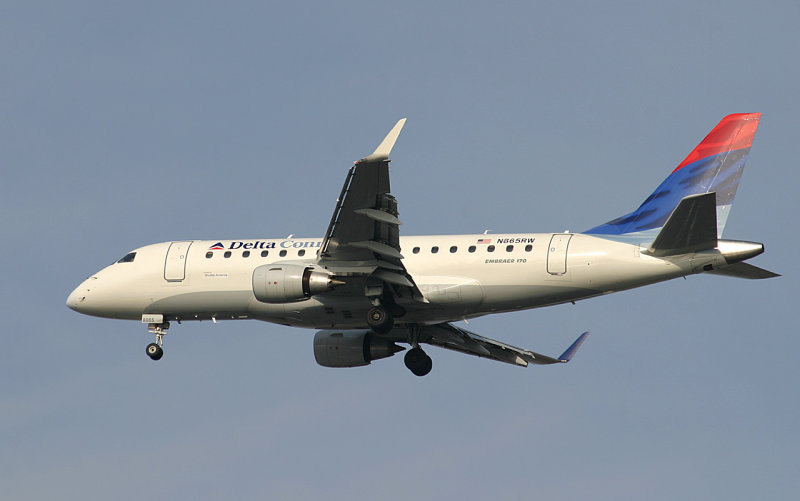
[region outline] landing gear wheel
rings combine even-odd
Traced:
[[[367,322],[370,329],[379,334],[385,334],[392,330],[394,323],[394,319],[383,306],[371,307],[367,314]]]
[[[147,355],[153,360],[159,360],[163,357],[162,340],[170,326],[170,322],[157,322],[148,324],[148,332],[155,335],[157,342],[149,344],[146,348]],[[159,317],[163,317],[163,315],[153,315]]]
[[[163,349],[159,345],[155,343],[150,343],[146,348],[146,352],[149,357],[153,360],[160,360],[163,355]]]
[[[414,347],[407,352],[404,358],[405,365],[413,374],[420,377],[428,374],[432,369],[432,360],[420,347]]]

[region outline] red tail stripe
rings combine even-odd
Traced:
[[[732,114],[725,117],[718,124],[684,160],[673,172],[677,171],[687,165],[704,158],[724,152],[746,148],[751,146],[761,115],[760,113],[746,113],[742,114]]]

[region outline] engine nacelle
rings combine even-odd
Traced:
[[[328,273],[314,269],[313,267],[295,264],[286,264],[276,263],[257,267],[253,272],[252,283],[254,295],[259,301],[267,303],[285,303],[301,301],[307,299],[313,295],[331,290],[335,286],[342,283],[334,280]]]
[[[325,367],[355,367],[369,365],[371,361],[392,356],[396,353],[405,349],[390,340],[378,337],[369,330],[325,330],[317,332],[314,338],[314,355],[318,364]]]

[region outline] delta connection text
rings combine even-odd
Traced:
[[[244,249],[245,250],[268,249],[283,248],[281,249],[298,248],[317,248],[322,246],[322,240],[295,240],[267,241],[257,240],[255,241],[232,241],[226,246],[221,242],[211,246],[211,248],[230,250]]]

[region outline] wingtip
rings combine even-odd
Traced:
[[[587,337],[590,333],[588,330],[579,336],[562,355],[558,357],[558,360],[563,363],[569,362],[584,342]]]
[[[400,118],[372,154],[362,159],[361,162],[366,162],[383,161],[388,160],[392,149],[407,119],[405,118]]]

